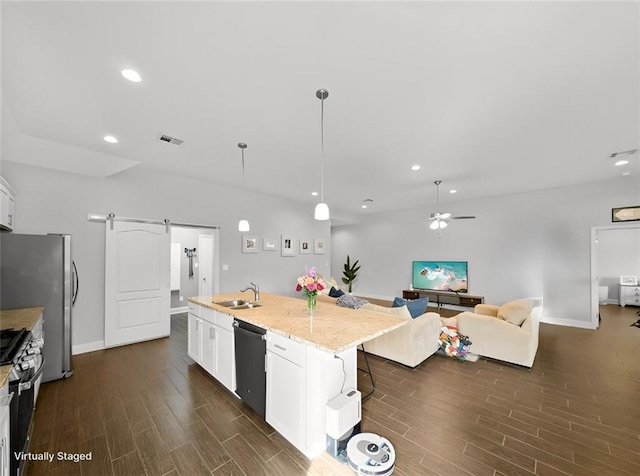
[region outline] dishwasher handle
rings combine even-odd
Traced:
[[[261,334],[245,329],[241,327],[240,326],[237,321],[233,322],[234,331],[236,332],[240,331],[240,332],[245,334],[247,337],[254,338],[262,340],[266,340],[266,334]]]

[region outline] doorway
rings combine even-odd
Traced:
[[[171,306],[171,315],[188,311],[187,297],[217,294],[219,289],[218,258],[218,229],[193,226],[171,225],[171,241],[173,250],[172,275]]]
[[[591,232],[591,322],[593,330],[599,327],[600,285],[604,282],[610,286],[612,283],[602,279],[608,277],[601,274],[601,270],[599,264],[601,257],[598,251],[599,238],[604,234],[615,233],[619,231],[625,231],[636,230],[640,235],[640,224],[616,224],[592,227]],[[624,261],[633,262],[631,255],[640,256],[640,241],[635,250],[623,250],[627,257]],[[640,270],[636,271],[631,270],[634,272],[620,271],[620,275],[626,274],[639,275]],[[608,295],[610,298],[611,294],[609,289]]]

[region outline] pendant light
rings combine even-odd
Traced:
[[[245,184],[245,168],[244,151],[248,146],[244,143],[238,143],[238,147],[241,149],[242,159],[242,174],[243,192],[243,196],[246,197]],[[241,219],[238,224],[238,232],[250,232],[250,225],[247,219]]]
[[[321,196],[320,203],[317,204],[315,208],[314,217],[316,220],[323,221],[329,220],[330,216],[328,205],[324,201],[324,124],[324,101],[329,95],[328,91],[324,89],[319,89],[316,93],[316,97],[321,100],[321,177]]]

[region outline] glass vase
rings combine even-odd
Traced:
[[[314,295],[311,294],[307,295],[307,313],[309,316],[313,316],[315,312],[317,303],[317,295],[313,294]]]

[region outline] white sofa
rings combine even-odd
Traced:
[[[408,324],[364,343],[364,347],[366,352],[397,362],[410,367],[415,367],[432,355],[440,348],[439,336],[442,325],[439,314],[434,312],[426,312],[413,319],[404,306],[399,308],[389,308],[372,304],[367,304],[361,308],[371,311],[386,313],[398,309],[406,311],[406,314],[395,314],[405,318],[410,321]]]
[[[527,298],[512,301],[501,306],[482,304],[476,305],[473,312],[465,311],[454,317],[457,324],[458,332],[469,337],[471,342],[470,351],[475,354],[528,367],[532,367],[537,352],[539,332],[539,323],[542,311],[542,298]]]
[[[364,343],[364,348],[366,352],[386,359],[394,361],[409,367],[415,367],[437,351],[440,347],[439,334],[442,326],[440,315],[434,312],[426,312],[413,319],[405,306],[393,308],[390,301],[379,300],[364,297],[370,302],[359,308],[369,311],[389,314],[406,319],[410,322],[406,325]],[[335,303],[335,299],[322,295],[321,300]]]

